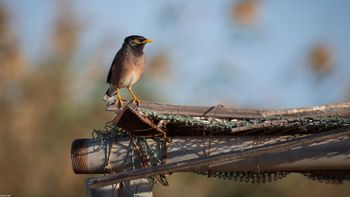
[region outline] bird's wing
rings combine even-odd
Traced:
[[[106,83],[111,84],[112,74],[113,71],[117,65],[116,62],[117,64],[117,59],[119,55],[118,56],[119,52],[118,50],[118,52],[115,56],[110,67],[108,74]]]
[[[109,70],[107,78],[106,83],[109,84],[111,83],[111,79],[112,71],[114,65],[113,62]]]

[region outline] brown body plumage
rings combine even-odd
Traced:
[[[118,104],[122,107],[122,101],[119,95],[119,88],[127,88],[133,97],[133,101],[139,104],[140,100],[136,96],[131,89],[132,85],[136,83],[140,79],[142,75],[144,70],[145,58],[143,51],[143,49],[146,43],[153,42],[141,36],[130,36],[125,38],[124,42],[121,48],[117,53],[111,65],[107,78],[107,83],[111,85],[108,89],[104,98],[109,104],[111,101],[115,102],[114,96],[117,95]]]

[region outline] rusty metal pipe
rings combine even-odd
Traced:
[[[350,170],[350,140],[348,139],[334,139],[320,143],[314,144],[304,147],[300,147],[279,153],[265,155],[244,160],[235,161],[226,164],[213,167],[207,166],[202,170],[227,171],[298,171],[323,170]],[[114,141],[111,145],[107,144],[100,144],[91,139],[78,139],[73,142],[71,152],[73,171],[78,174],[101,174],[106,173],[110,170],[118,172],[140,167],[140,161],[132,155],[132,146],[128,138],[123,138]],[[293,137],[291,136],[269,136],[259,137],[253,136],[229,137],[172,137],[167,144],[167,154],[166,163],[168,164],[192,159],[196,159],[233,151],[242,151],[263,145],[271,144],[281,142]],[[148,142],[154,150],[157,146],[160,141],[149,139]],[[109,148],[111,148],[111,153],[108,157]]]

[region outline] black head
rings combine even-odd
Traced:
[[[131,46],[132,48],[139,49],[143,49],[146,43],[149,43],[153,41],[145,38],[146,37],[136,35],[132,35],[127,37],[124,40],[124,44]]]

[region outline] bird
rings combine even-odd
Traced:
[[[132,103],[139,105],[141,101],[135,94],[131,89],[134,84],[140,79],[144,71],[145,57],[143,50],[146,44],[153,42],[153,41],[142,36],[136,35],[132,35],[125,38],[124,42],[119,50],[116,54],[112,62],[108,73],[106,82],[109,86],[106,92],[103,100],[107,102],[107,106],[108,105],[114,104],[116,100],[115,97],[116,95],[119,107],[122,107],[122,98],[120,97],[119,90],[122,88],[127,88],[133,99]]]

